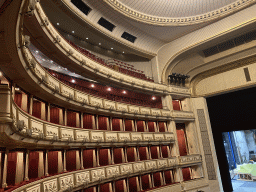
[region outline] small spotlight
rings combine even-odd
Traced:
[[[126,94],[127,92],[125,90],[121,93]]]
[[[56,24],[59,25],[59,23]]]
[[[36,52],[37,53],[38,53],[37,49]]]
[[[75,80],[73,79],[70,81],[73,83],[75,83]]]
[[[53,63],[52,59],[50,62]]]
[[[113,49],[112,47],[111,49]]]
[[[90,38],[87,37],[86,39],[88,40]]]
[[[2,72],[0,72],[0,76],[2,76]]]
[[[74,33],[74,31],[71,32]]]
[[[124,50],[123,53],[125,53]]]
[[[15,90],[19,91],[21,89],[19,88],[15,88]]]
[[[91,87],[95,87],[95,85],[93,84],[91,84]]]
[[[98,44],[101,45],[101,43]]]
[[[154,96],[153,95],[152,100],[156,100],[156,97]]]
[[[110,87],[106,90],[111,91],[111,88]]]

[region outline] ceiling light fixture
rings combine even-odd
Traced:
[[[111,49],[113,49],[112,47]]]
[[[91,84],[91,87],[95,87],[95,85],[93,84]]]
[[[98,44],[101,45],[101,43]]]
[[[110,87],[106,90],[111,91],[111,88]]]
[[[124,50],[123,53],[125,53]]]
[[[125,90],[121,93],[126,94],[127,92]]]
[[[87,37],[86,39],[88,40],[90,38]]]
[[[56,24],[59,25],[59,23]]]
[[[75,80],[73,79],[70,81],[73,83],[75,83]]]
[[[153,95],[152,100],[156,100],[156,97],[154,96]]]
[[[74,33],[74,31],[71,32]]]

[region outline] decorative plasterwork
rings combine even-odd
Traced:
[[[219,9],[199,15],[187,17],[179,17],[175,18],[171,17],[162,17],[150,15],[143,13],[137,11],[125,5],[118,0],[103,0],[114,9],[126,16],[137,21],[153,25],[170,26],[191,25],[204,22],[210,21],[228,15],[237,11],[253,4],[256,2],[256,0],[239,0],[233,3]]]
[[[252,56],[228,63],[224,65],[217,67],[213,69],[211,69],[199,74],[193,78],[191,82],[192,92],[192,96],[197,96],[196,91],[196,87],[199,82],[207,78],[218,74],[221,73],[232,70],[237,68],[251,64],[256,62],[256,55]]]

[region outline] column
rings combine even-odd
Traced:
[[[81,112],[80,115],[80,127],[83,128],[83,112]]]
[[[6,188],[7,186],[6,180],[7,178],[7,168],[8,156],[9,150],[8,149],[5,151],[4,160],[3,174],[2,187],[2,188]]]
[[[48,102],[47,107],[47,121],[50,122],[50,104]]]
[[[84,169],[83,162],[83,149],[81,149],[80,154],[81,168],[82,169]]]
[[[26,151],[25,164],[25,174],[24,181],[28,181],[29,179],[28,175],[29,163],[29,150]]]
[[[29,114],[32,115],[33,111],[33,95],[29,95]]]
[[[110,115],[109,120],[109,126],[111,132],[112,130],[112,117]]]
[[[48,169],[48,152],[50,151],[46,150],[45,159],[45,176],[49,176]]]
[[[63,165],[63,172],[67,172],[66,167],[66,150],[64,150],[64,154]],[[66,111],[66,110],[65,109],[65,111]]]
[[[67,126],[67,109],[65,107],[64,112],[64,125]]]

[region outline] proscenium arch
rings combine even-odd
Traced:
[[[250,26],[256,23],[256,17],[254,17],[254,18],[238,24],[234,26],[233,27],[218,33],[205,39],[204,40],[195,42],[190,45],[179,50],[170,57],[167,62],[165,62],[163,69],[161,73],[161,81],[166,84],[167,84],[167,79],[169,72],[172,72],[173,68],[177,65],[177,61],[178,61],[184,57],[184,55],[186,55],[190,54],[194,52],[203,50],[205,48],[210,47],[210,45],[213,41],[216,42],[224,41],[229,37],[234,36],[240,33],[250,29]],[[158,50],[158,56],[161,51],[165,51],[166,50],[162,50],[167,46],[171,44],[172,43],[167,44]],[[179,38],[182,39],[183,37]]]

